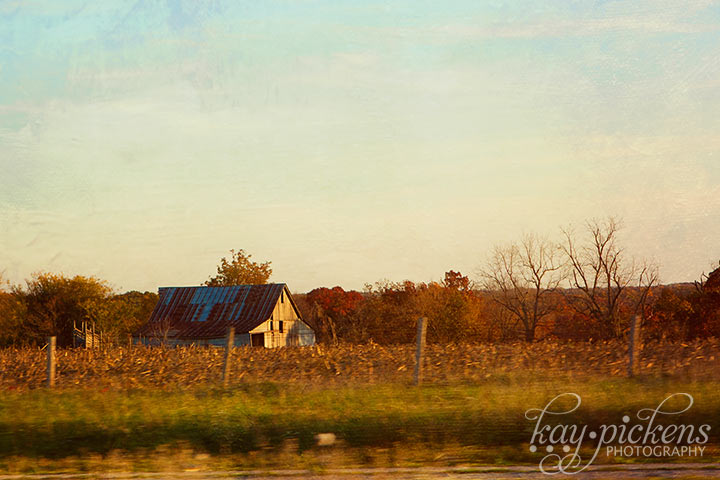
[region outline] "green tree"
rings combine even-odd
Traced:
[[[208,286],[227,286],[257,284],[266,284],[272,273],[271,262],[258,263],[250,260],[251,256],[241,249],[236,252],[235,250],[230,250],[231,254],[230,260],[223,257],[217,268],[217,275],[208,279],[204,284]]]

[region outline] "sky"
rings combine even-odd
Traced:
[[[563,1],[271,1],[115,1],[0,0],[0,271],[5,279],[18,284],[36,271],[98,276],[120,291],[155,290],[160,286],[201,284],[230,249],[245,249],[256,261],[272,261],[272,281],[285,283],[295,292],[336,285],[356,289],[380,280],[438,281],[450,268],[473,276],[495,246],[517,241],[528,232],[559,239],[563,226],[581,231],[586,220],[611,216],[622,219],[621,243],[629,255],[659,263],[662,283],[696,280],[720,261],[720,2],[703,0]]]

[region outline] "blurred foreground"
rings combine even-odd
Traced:
[[[480,480],[492,480],[509,479],[530,480],[547,479],[547,475],[538,472],[531,467],[514,467],[471,468],[463,467],[456,468],[438,467],[329,469],[324,471],[302,470],[243,470],[206,472],[192,471],[171,471],[158,473],[124,473],[104,474],[102,478],[111,478],[117,480],[138,480],[149,478],[202,480],[207,479],[239,478],[258,480],[305,480],[329,478],[347,480],[356,480],[371,477],[377,480],[445,479]],[[710,466],[703,464],[671,465],[660,464],[649,466],[628,465],[624,466],[600,467],[584,473],[582,478],[598,480],[646,479],[662,479],[693,480],[715,478],[720,474],[720,466]],[[25,476],[10,476],[0,475],[0,480],[15,480],[19,478],[41,478],[45,480],[83,478],[89,477],[87,473],[71,474],[29,474]]]
[[[687,392],[694,397],[693,407],[679,417],[662,421],[712,426],[703,456],[651,458],[600,457],[592,464],[701,463],[710,467],[720,460],[720,374],[718,341],[706,341],[684,344],[660,343],[644,345],[639,376],[624,379],[627,350],[621,343],[427,346],[425,383],[417,388],[411,381],[414,360],[412,347],[348,346],[293,349],[235,349],[230,386],[222,387],[223,350],[212,349],[166,349],[58,350],[58,389],[44,388],[44,352],[37,350],[0,350],[0,470],[8,473],[169,471],[208,472],[261,469],[291,469],[321,473],[340,468],[473,467],[482,470],[463,473],[481,475],[488,466],[526,465],[535,472],[544,453],[530,451],[529,444],[535,425],[524,416],[528,409],[541,408],[556,395],[572,391],[582,397],[582,405],[566,420],[595,429],[647,408],[654,408],[671,393]],[[332,442],[318,442],[318,434],[333,433]],[[428,479],[439,472],[427,471]],[[610,476],[594,478],[631,478]]]

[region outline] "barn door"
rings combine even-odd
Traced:
[[[256,347],[264,347],[264,333],[257,333],[255,334],[251,334],[251,346]]]

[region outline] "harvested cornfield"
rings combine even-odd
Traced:
[[[627,346],[620,341],[589,343],[540,342],[533,344],[497,344],[427,345],[424,366],[424,381],[439,383],[462,382],[481,382],[489,379],[516,378],[581,379],[625,376],[627,372]],[[373,383],[407,383],[411,381],[415,362],[415,347],[411,345],[385,346],[371,344],[269,349],[243,347],[234,349],[232,356],[232,372],[230,384],[277,382],[319,386]],[[187,348],[116,347],[104,350],[67,349],[57,351],[57,388],[73,387],[120,389],[153,388],[169,389],[221,385],[225,352],[221,348]],[[664,376],[679,376],[687,380],[720,380],[720,340],[711,339],[685,343],[661,342],[646,343],[641,351],[639,375],[655,377]],[[46,378],[46,353],[43,349],[0,349],[0,388],[21,390],[43,386]]]

